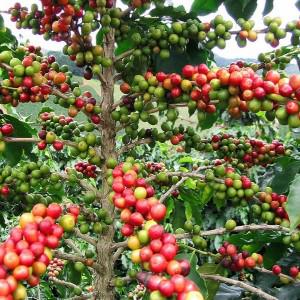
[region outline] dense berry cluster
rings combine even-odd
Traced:
[[[154,196],[155,192],[154,188],[143,178],[138,177],[140,169],[138,164],[133,161],[127,161],[115,167],[112,172],[113,179],[112,186],[113,191],[112,198],[116,207],[121,210],[120,217],[124,224],[121,229],[122,235],[128,237],[127,243],[128,248],[132,250],[131,258],[133,262],[141,264],[144,269],[153,273],[148,273],[142,272],[138,274],[138,279],[150,292],[150,299],[157,299],[154,297],[171,297],[176,294],[178,299],[190,299],[191,295],[195,295],[193,299],[202,300],[203,298],[196,285],[185,277],[190,273],[190,265],[188,261],[184,260],[176,260],[175,257],[178,251],[178,246],[174,235],[166,232],[162,225],[157,224],[165,218],[166,212],[166,207]],[[164,272],[168,277],[159,276]]]
[[[252,269],[263,264],[263,259],[262,255],[253,252],[251,256],[247,251],[238,252],[238,250],[236,246],[227,242],[224,242],[222,246],[218,249],[219,254],[223,257],[221,262],[223,266],[224,267],[229,269],[234,272],[239,272],[243,270],[245,268]]]
[[[48,274],[50,281],[53,278],[58,277],[60,273],[63,269],[65,265],[65,261],[61,259],[57,258],[53,258],[52,261],[51,259],[47,268],[47,274]]]
[[[256,73],[252,68],[240,66],[237,64],[233,64],[228,68],[217,68],[209,69],[204,63],[197,66],[186,65],[182,70],[182,75],[176,73],[168,74],[161,72],[154,74],[148,71],[144,76],[136,75],[132,83],[131,90],[134,93],[143,93],[135,102],[134,106],[136,110],[143,111],[146,107],[140,99],[146,101],[145,103],[151,99],[157,101],[157,110],[162,111],[167,109],[170,104],[177,105],[183,103],[189,108],[190,114],[198,110],[198,118],[201,123],[205,118],[205,113],[215,113],[218,106],[221,109],[227,108],[230,115],[234,117],[240,117],[242,112],[246,112],[250,111],[256,113],[260,111],[265,111],[268,119],[272,120],[276,117],[281,124],[288,124],[292,127],[299,127],[300,122],[299,115],[299,106],[298,102],[300,90],[300,75],[292,75],[288,78],[282,78],[278,72],[273,70],[269,71],[262,77]],[[142,121],[149,121],[151,114],[152,108],[141,113],[140,117]],[[177,117],[176,112],[173,119],[168,121],[174,121]]]
[[[48,206],[41,204],[35,205],[30,213],[26,213],[22,214],[19,220],[19,226],[12,229],[7,240],[0,245],[0,295],[3,299],[10,300],[16,299],[21,300],[26,299],[27,295],[26,288],[22,282],[26,282],[31,286],[35,286],[39,284],[40,277],[45,273],[52,258],[52,249],[59,247],[60,242],[65,230],[69,231],[74,228],[77,215],[73,215],[71,212],[62,216],[63,210],[59,204],[53,203]],[[60,226],[56,223],[60,217]]]
[[[84,174],[85,176],[93,178],[96,178],[97,176],[96,170],[97,168],[96,166],[85,162],[77,162],[75,166],[76,171]]]
[[[252,205],[252,209],[255,214],[261,217],[264,221],[271,222],[276,224],[285,226],[289,226],[289,221],[287,213],[285,209],[285,205],[287,201],[287,195],[280,195],[274,192],[273,193],[271,188],[267,188],[258,194],[258,196],[260,203]]]
[[[146,168],[152,173],[154,173],[162,171],[166,168],[165,167],[164,163],[160,162],[161,163],[151,162],[147,162],[146,164]]]

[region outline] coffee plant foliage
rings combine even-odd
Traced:
[[[300,208],[300,168],[299,145],[300,111],[300,75],[285,72],[289,64],[299,60],[300,20],[291,20],[285,25],[279,17],[271,16],[275,1],[266,1],[263,12],[264,26],[258,29],[251,17],[257,8],[258,1],[240,0],[193,0],[189,12],[182,6],[174,6],[163,0],[40,0],[27,7],[21,1],[0,14],[0,238],[0,300],[47,299],[138,299],[161,300],[264,299],[297,299],[299,294]],[[225,67],[218,67],[214,59],[214,49],[225,49],[228,40],[235,39],[237,51],[256,41],[259,35],[263,35],[266,43],[274,48],[269,52],[260,54],[255,62],[235,61]],[[7,14],[18,29],[26,29],[52,43],[63,42],[61,53],[55,57],[56,52],[45,53],[39,45],[21,44],[12,34],[1,14]],[[97,86],[95,94],[81,84],[84,80]],[[217,14],[222,4],[231,18]],[[209,22],[202,21],[201,16],[216,13]],[[79,84],[75,75],[83,78]],[[41,110],[35,116],[36,106]]]

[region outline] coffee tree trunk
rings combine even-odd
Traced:
[[[115,123],[111,118],[111,111],[114,100],[114,68],[112,67],[104,69],[103,73],[104,83],[103,80],[101,89],[102,93],[102,126],[101,130],[102,136],[102,144],[101,151],[104,162],[102,168],[102,184],[101,199],[100,199],[102,207],[106,209],[113,219],[114,212],[113,205],[108,198],[108,196],[110,189],[106,179],[106,167],[105,163],[108,158],[116,158],[115,141],[116,132],[115,127]],[[100,237],[97,243],[96,251],[97,253],[97,262],[101,267],[101,272],[97,274],[94,287],[96,294],[96,299],[110,300],[114,299],[114,292],[111,286],[111,282],[114,272],[112,257],[111,244],[112,246],[114,235],[114,230],[113,226],[109,226],[109,230],[108,233]],[[112,29],[104,38],[104,49],[105,57],[113,59],[114,55],[114,33]]]

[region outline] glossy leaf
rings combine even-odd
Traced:
[[[216,12],[221,4],[225,1],[223,0],[194,0],[192,5],[191,8],[191,12],[192,12],[198,15],[205,15],[214,12]]]
[[[274,264],[281,258],[285,255],[287,250],[287,246],[285,246],[281,243],[271,243],[267,248],[264,254],[264,267],[268,269],[271,269]]]
[[[290,222],[290,227],[292,230],[296,228],[300,223],[300,203],[299,199],[300,191],[300,175],[297,175],[290,186],[290,190],[288,196],[288,200],[286,206],[286,210],[288,214]]]
[[[284,157],[277,159],[277,161],[275,167],[275,172],[274,170],[275,175],[271,183],[271,186],[274,192],[281,193],[281,194],[287,192],[291,183],[300,169],[300,160],[298,160],[292,157]]]
[[[26,143],[22,142],[24,143],[6,143],[6,149],[3,155],[7,160],[10,165],[14,165],[18,163],[22,156],[24,154],[28,156],[33,157],[32,152],[33,144],[31,143]],[[32,136],[35,132],[36,131],[27,124],[28,123],[23,122],[16,118],[10,115],[3,115],[4,120],[7,122],[12,124],[14,128],[14,132],[13,136],[16,137],[32,137]]]
[[[260,250],[265,244],[273,242],[273,243],[277,242],[279,243],[281,242],[284,235],[282,232],[272,231],[260,231],[258,232],[243,232],[236,234],[232,235],[228,238],[228,242],[232,243],[239,247],[244,249],[250,252],[256,252]]]
[[[201,274],[207,274],[211,275],[215,274],[224,275],[225,271],[225,269],[219,264],[210,263],[206,263],[201,266],[197,270],[201,278]],[[218,290],[220,285],[221,284],[216,281],[208,280],[205,279],[206,284],[207,288],[207,292],[208,294],[206,300],[213,300]]]
[[[257,7],[257,0],[226,0],[224,3],[227,11],[230,16],[236,20],[240,18],[248,19],[252,16],[255,11]]]
[[[264,9],[263,12],[263,16],[264,16],[270,13],[273,9],[274,3],[273,4],[274,0],[266,0],[265,3]]]
[[[150,16],[155,17],[170,17],[174,20],[186,20],[190,18],[194,17],[194,14],[188,13],[186,11],[184,7],[185,6],[179,5],[181,6],[169,6],[157,7],[154,9],[150,11]]]

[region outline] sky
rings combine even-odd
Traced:
[[[273,48],[265,43],[263,35],[261,35],[255,43],[248,43],[246,48],[239,48],[233,38],[227,42],[227,46],[224,50],[214,49],[214,52],[226,58],[257,58],[259,53],[264,52],[271,51]],[[29,39],[32,44],[42,46],[42,48],[49,50],[55,50],[62,49],[63,43],[59,44],[51,41],[46,41],[40,36],[32,35],[30,30],[17,30],[14,23],[11,22],[8,15],[4,16],[6,26],[10,28],[20,41],[24,41],[24,39]],[[274,0],[274,10],[269,14],[273,17],[281,17],[284,24],[292,20],[297,20],[299,17],[299,12],[295,6],[295,0]],[[265,0],[257,0],[258,6],[256,11],[252,18],[256,23],[255,28],[263,28],[263,21],[262,12],[265,4]],[[209,21],[217,14],[223,15],[225,19],[231,19],[222,5],[217,12],[200,18],[204,21]],[[189,10],[192,2],[192,0],[167,0],[167,3],[173,3],[173,5],[184,5],[187,11]],[[1,3],[0,10],[6,10],[16,2],[15,0],[2,0]],[[35,0],[19,0],[23,6],[29,6],[33,3],[38,3],[41,1]],[[281,45],[289,45],[289,36],[288,38],[281,40]],[[121,1],[118,1],[119,7],[121,7]]]

